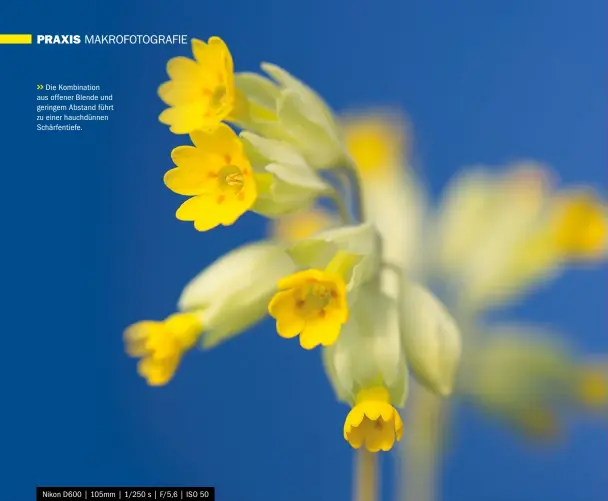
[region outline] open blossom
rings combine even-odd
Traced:
[[[576,260],[596,259],[603,256],[608,248],[608,212],[605,205],[594,193],[585,191],[577,191],[564,197],[557,205],[553,222],[553,235],[555,244],[561,254],[568,258]]]
[[[575,386],[575,390],[579,401],[586,407],[592,409],[605,409],[608,405],[608,372],[605,367],[591,365],[584,366],[580,369]]]
[[[370,452],[387,451],[391,449],[396,441],[400,441],[403,433],[403,422],[398,412],[390,403],[390,396],[388,390],[383,387],[373,387],[359,391],[357,395],[355,404],[347,416],[344,425],[344,437],[354,449],[358,449],[363,446]]]
[[[197,231],[206,231],[221,225],[231,225],[245,212],[251,208],[257,198],[257,189],[250,164],[243,150],[242,143],[229,126],[221,124],[213,133],[198,131],[189,134],[195,146],[179,146],[172,151],[172,158],[177,167],[167,172],[164,177],[165,184],[176,193],[192,197],[183,203],[176,212],[176,217],[183,221],[193,221]]]
[[[168,61],[167,70],[170,80],[159,87],[158,92],[161,99],[170,107],[162,112],[158,119],[163,123],[169,125],[172,132],[178,134],[190,133],[196,130],[212,131],[233,112],[236,98],[234,80],[233,60],[229,50],[223,40],[218,37],[211,37],[207,43],[196,39],[192,39],[192,49],[195,60],[184,57],[175,57]]]
[[[203,329],[200,315],[193,313],[179,313],[170,316],[163,321],[140,321],[126,328],[124,335],[127,353],[131,356],[141,358],[138,364],[138,372],[152,386],[158,386],[165,385],[173,376],[185,352],[194,346]]]
[[[276,319],[277,330],[280,336],[286,338],[292,338],[300,335],[300,344],[305,349],[312,349],[319,345],[328,346],[332,344],[338,339],[342,325],[348,320],[348,308],[346,300],[346,286],[341,276],[321,270],[312,269],[298,272],[279,281],[278,286],[280,290],[273,298],[269,305],[269,313]]]
[[[303,211],[279,218],[272,221],[271,232],[273,236],[284,242],[293,243],[304,240],[321,231],[337,225],[336,218],[326,211],[320,208],[311,208],[313,209]]]
[[[343,120],[344,141],[349,154],[359,169],[364,180],[371,181],[377,178],[392,178],[401,167],[404,159],[405,135],[404,124],[397,117],[379,112],[358,115],[346,116]]]

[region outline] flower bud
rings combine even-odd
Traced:
[[[402,341],[408,363],[417,379],[429,389],[442,396],[447,396],[451,394],[459,365],[461,354],[461,337],[459,329],[454,320],[440,301],[424,288],[416,284],[403,281],[399,307]]]
[[[318,197],[331,191],[330,186],[318,176],[316,172],[308,166],[300,154],[286,143],[277,140],[267,139],[250,132],[242,132],[240,137],[244,144],[246,154],[254,169],[258,192],[257,198],[252,210],[267,217],[277,217],[309,208]]]
[[[184,311],[202,311],[205,325],[205,331],[202,337],[203,346],[209,348],[243,331],[263,318],[267,312],[268,303],[275,291],[277,282],[283,277],[292,273],[296,270],[295,264],[282,247],[276,244],[265,242],[260,242],[243,246],[223,256],[213,263],[192,280],[185,288],[179,300],[179,310]]]
[[[376,282],[361,286],[360,292],[351,309],[350,319],[344,326],[341,336],[335,344],[323,350],[324,366],[339,399],[352,404],[355,400],[358,392],[366,388],[381,386],[389,391],[391,404],[400,407],[404,405],[407,395],[407,370],[400,339],[397,307],[395,301],[382,293]]]
[[[536,328],[516,325],[506,325],[493,328],[491,332],[483,332],[484,336],[468,352],[463,366],[460,391],[472,398],[478,405],[495,413],[506,415],[522,415],[539,408],[547,408],[560,401],[569,400],[576,380],[573,363],[568,350],[562,343]]]
[[[281,68],[272,64],[264,63],[261,68],[274,79],[276,83],[264,77],[249,73],[236,74],[235,85],[245,97],[247,112],[245,117],[240,119],[238,125],[267,137],[288,142],[298,150],[312,167],[321,169],[335,166],[343,160],[345,155],[340,132],[333,114],[325,103],[313,90]]]

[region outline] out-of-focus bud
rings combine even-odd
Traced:
[[[408,133],[406,123],[400,115],[391,110],[366,110],[364,111],[347,113],[341,119],[344,136],[345,145],[352,159],[358,168],[364,181],[372,183],[387,178],[394,178],[407,162],[407,149]]]
[[[551,246],[541,239],[537,239],[539,221],[542,216],[551,191],[550,174],[542,165],[527,162],[514,165],[503,175],[495,176],[479,171],[466,174],[449,189],[438,222],[439,233],[436,247],[439,251],[439,263],[444,277],[451,281],[453,289],[461,306],[468,310],[477,311],[503,302],[513,297],[527,285],[550,271],[555,261]],[[523,255],[517,253],[524,243],[530,244],[528,252]],[[513,256],[522,256],[518,263]]]
[[[202,337],[203,346],[209,348],[243,331],[263,318],[267,312],[268,303],[275,292],[277,283],[281,278],[296,271],[296,265],[281,245],[263,242],[243,246],[221,257],[198,275],[186,286],[179,300],[178,306],[181,311],[200,311],[204,320],[205,331]]]
[[[435,248],[437,252],[434,263],[445,277],[450,277],[461,268],[475,246],[483,235],[487,227],[493,200],[493,194],[496,182],[493,176],[485,170],[479,167],[461,171],[450,183],[444,193],[435,223]]]
[[[467,172],[451,185],[445,198],[438,222],[438,239],[435,246],[438,250],[437,262],[444,279],[450,280],[461,307],[471,312],[479,312],[515,299],[536,284],[557,274],[568,261],[597,260],[606,257],[608,248],[608,220],[606,207],[596,194],[582,190],[559,192],[553,186],[551,173],[541,165],[527,162],[515,165],[501,175],[491,175],[482,171]]]
[[[433,392],[443,396],[449,396],[452,392],[461,356],[461,336],[458,326],[441,302],[426,289],[416,284],[403,281],[399,307],[402,342],[409,366],[418,380]]]
[[[267,137],[287,142],[299,150],[310,166],[320,169],[334,167],[344,161],[345,153],[340,132],[333,114],[325,103],[313,90],[281,68],[273,64],[263,63],[261,68],[276,81],[275,82],[254,73],[240,73],[235,76],[235,85],[245,98],[244,106],[248,109],[248,113],[241,113],[238,125]]]
[[[540,408],[547,409],[559,402],[570,400],[575,373],[569,350],[558,341],[550,337],[546,333],[532,327],[513,325],[495,327],[489,332],[484,333],[484,338],[468,351],[462,367],[459,389],[481,407],[506,417],[515,416],[521,417],[534,415],[535,411]]]
[[[502,420],[512,424],[525,435],[530,438],[536,440],[548,440],[556,438],[560,431],[560,424],[556,410],[550,407],[539,406],[522,409],[515,413],[499,416]]]
[[[283,142],[262,137],[250,132],[242,132],[240,136],[244,144],[247,156],[255,172],[258,193],[257,198],[252,210],[267,217],[277,217],[310,207],[319,196],[329,193],[331,189],[292,147]]]
[[[591,261],[605,258],[608,250],[608,209],[597,194],[589,190],[580,189],[558,194],[555,198],[554,208],[551,212],[550,224],[553,241],[560,255],[564,259]]]
[[[608,365],[607,361],[597,362],[590,361],[579,365],[577,371],[575,386],[575,398],[584,407],[591,410],[606,410],[608,407]]]
[[[314,208],[309,210],[299,212],[276,219],[271,220],[269,232],[276,239],[287,244],[292,244],[311,237],[315,234],[333,227],[339,226],[339,220],[329,212],[319,208]]]
[[[346,147],[361,176],[364,187],[363,193],[365,210],[368,218],[373,221],[383,239],[383,257],[388,262],[399,265],[406,269],[410,277],[418,275],[422,268],[422,231],[426,207],[425,191],[409,167],[408,154],[409,131],[405,119],[393,110],[370,110],[348,113],[341,118]],[[390,273],[384,278],[383,290],[395,298],[398,286],[394,280],[394,275]]]

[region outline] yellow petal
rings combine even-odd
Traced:
[[[323,320],[315,320],[313,321],[307,321],[300,335],[300,344],[305,349],[312,349],[321,344],[324,346],[329,346],[335,343],[341,331],[341,324],[337,322],[330,322]]]
[[[392,173],[395,167],[403,161],[406,135],[405,125],[395,117],[379,113],[374,114],[370,113],[359,116],[348,117],[344,122],[344,131],[345,143],[349,152],[365,178]]]
[[[209,163],[209,156],[205,151],[192,146],[178,146],[171,151],[171,158],[175,164],[180,167],[188,167],[201,169],[205,169]]]
[[[193,143],[196,147],[203,151],[224,156],[234,156],[238,155],[242,156],[242,144],[235,132],[227,125],[219,122],[217,127],[213,132],[196,131],[192,132],[190,136]],[[227,165],[232,163],[232,161],[224,163]]]
[[[173,376],[179,364],[180,359],[179,357],[175,357],[168,360],[159,361],[148,358],[141,359],[138,365],[138,373],[145,378],[148,384],[152,386],[161,386],[167,384]]]
[[[391,450],[394,445],[395,441],[395,432],[392,420],[391,422],[387,422],[383,425],[382,430],[380,434],[379,445],[379,450],[386,451],[384,452]]]
[[[167,104],[172,106],[189,104],[198,101],[204,101],[202,92],[200,87],[193,82],[182,82],[168,81],[159,86],[158,91],[159,97]]]
[[[186,134],[199,129],[212,130],[218,126],[222,119],[214,115],[207,117],[204,116],[207,110],[205,101],[197,101],[197,102],[185,105],[176,106],[165,110],[160,114],[159,119],[160,122],[170,126],[170,130],[176,134]]]
[[[165,321],[165,326],[172,336],[178,343],[182,350],[188,350],[194,346],[203,328],[200,314],[192,313],[177,313],[168,317]]]
[[[395,419],[395,433],[397,441],[399,441],[402,439],[403,431],[403,422],[399,413],[399,412],[395,411],[394,413]]]
[[[200,63],[205,61],[209,49],[207,43],[201,40],[192,37],[192,51],[196,61]]]
[[[355,406],[349,413],[345,421],[345,432],[349,432],[350,429],[358,427],[362,422],[365,416],[363,409],[359,406]]]
[[[558,211],[555,224],[555,237],[558,246],[566,256],[572,258],[591,259],[599,257],[605,253],[608,246],[608,218],[606,209],[602,202],[592,193],[583,192],[573,194],[565,199]]]
[[[193,60],[182,56],[178,56],[169,60],[167,64],[167,73],[172,80],[179,81],[197,81],[202,75],[201,67]]]
[[[608,403],[608,376],[603,368],[592,367],[582,369],[578,379],[577,390],[578,397],[581,403],[588,408],[595,409],[605,407]]]
[[[151,321],[140,321],[128,327],[124,333],[124,339],[126,346],[127,355],[134,357],[140,357],[145,356],[148,352],[146,344],[148,338],[163,329],[161,322]]]
[[[181,195],[192,196],[198,195],[204,192],[206,187],[208,188],[209,184],[214,181],[205,175],[204,171],[198,169],[186,168],[174,168],[167,172],[164,177],[164,182],[167,187],[174,192]]]
[[[293,315],[295,308],[295,304],[296,300],[292,291],[280,291],[274,295],[269,304],[268,310],[270,315],[275,318],[287,317]]]
[[[276,324],[277,332],[280,336],[287,339],[295,337],[301,332],[304,327],[305,323],[303,319],[296,316],[291,317],[286,317],[278,319]]]
[[[379,419],[382,413],[383,407],[388,407],[389,411],[393,409],[384,402],[369,401],[360,405],[363,409],[365,414],[370,420],[375,421]]]
[[[234,71],[233,62],[232,56],[226,44],[221,38],[215,36],[210,38],[208,43],[210,48],[218,55],[221,62],[226,72],[230,75],[232,75]]]
[[[197,39],[192,39],[192,46],[193,54],[196,60],[204,70],[216,70],[219,68],[233,72],[232,59],[229,49],[220,37],[211,37],[207,43]]]
[[[205,232],[215,228],[221,224],[215,219],[211,216],[205,216],[199,218],[194,221],[194,226],[197,231],[201,232]]]
[[[329,305],[326,309],[326,317],[328,321],[334,321],[342,324],[347,322],[349,317],[349,311],[346,296],[346,288],[343,286],[343,282],[337,284],[335,297],[332,297]]]
[[[185,201],[178,209],[176,213],[177,219],[184,221],[193,221],[207,217],[216,221],[216,226],[219,222],[214,211],[215,205],[212,198],[208,195],[199,195]]]
[[[321,270],[311,269],[298,272],[282,279],[278,283],[278,289],[286,289],[295,288],[305,283],[309,280],[321,281],[324,278],[324,274]]]

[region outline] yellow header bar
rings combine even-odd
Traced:
[[[0,44],[32,44],[32,34],[0,34]]]

